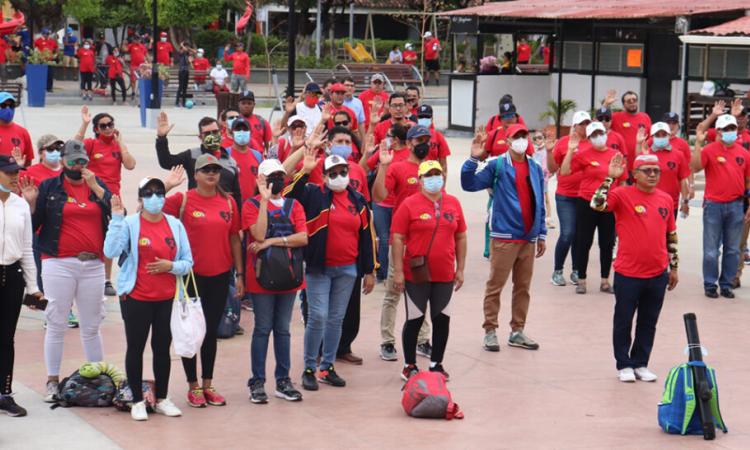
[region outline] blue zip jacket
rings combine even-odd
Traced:
[[[109,258],[120,258],[120,269],[117,282],[117,296],[129,294],[135,286],[138,264],[138,243],[140,232],[140,214],[134,214],[127,217],[120,215],[113,215],[104,242],[104,254]],[[191,250],[187,235],[183,224],[175,217],[165,214],[169,226],[176,242],[176,255],[171,273],[177,276],[183,276],[189,273],[193,265]]]
[[[516,185],[516,174],[509,151],[497,158],[492,160],[481,170],[477,171],[479,160],[472,158],[468,159],[463,165],[461,171],[461,185],[465,191],[474,192],[489,188],[493,189],[492,205],[489,218],[490,228],[490,236],[497,239],[512,240],[524,240],[535,243],[538,239],[546,241],[545,205],[544,200],[544,176],[541,166],[531,158],[526,157],[529,167],[529,176],[527,180],[533,193],[532,200],[534,212],[534,220],[531,229],[526,234]]]

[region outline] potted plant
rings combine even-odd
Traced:
[[[26,74],[26,79],[28,95],[28,105],[31,107],[44,107],[46,100],[47,74],[49,69],[48,65],[50,62],[50,52],[46,50],[42,52],[35,48],[28,57],[28,62],[25,68]]]
[[[559,106],[557,102],[551,100],[547,102],[547,110],[543,111],[539,116],[539,121],[545,121],[552,123],[543,129],[546,135],[549,131],[556,132],[557,126],[558,111],[560,119],[563,119],[567,113],[575,110],[577,106],[576,102],[574,100],[566,99],[562,99]],[[560,136],[570,133],[570,126],[560,126]]]

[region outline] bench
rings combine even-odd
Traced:
[[[424,89],[423,79],[416,66],[405,64],[343,64],[339,66],[349,71],[355,79],[354,74],[364,74],[370,76],[374,73],[381,73],[387,78],[388,91],[400,90],[409,85],[417,85]],[[367,82],[369,83],[369,76]]]
[[[22,83],[12,82],[0,82],[0,91],[7,92],[15,97],[19,106],[22,102],[22,94],[24,87]]]
[[[203,104],[206,104],[206,100],[212,100],[216,97],[212,91],[207,91],[203,89],[203,84],[196,83],[196,78],[202,78],[206,81],[210,81],[209,71],[205,70],[200,70],[190,69],[188,81],[187,96],[188,99],[193,99],[194,102],[199,101]],[[169,73],[169,81],[164,85],[163,97],[176,98],[179,82],[178,74],[180,69],[170,68]],[[194,89],[196,84],[198,84],[198,90]],[[227,77],[227,82],[230,80]]]
[[[716,101],[723,100],[729,108],[732,101],[736,98],[741,98],[744,106],[749,108],[750,104],[750,100],[745,97],[715,97],[704,96],[697,93],[689,93],[687,97],[687,117],[685,118],[686,128],[685,133],[688,135],[693,135],[697,127],[711,112]]]

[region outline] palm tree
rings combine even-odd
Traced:
[[[563,118],[567,113],[576,109],[577,105],[574,100],[566,99],[562,99],[558,107],[558,103],[553,100],[548,101],[547,104],[548,109],[539,115],[539,121],[551,121],[556,127],[558,117]]]

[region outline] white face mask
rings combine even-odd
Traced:
[[[222,69],[222,65],[221,64],[217,64],[216,67],[217,70],[221,70]]]
[[[167,38],[166,37],[162,37],[160,40],[162,41],[160,42],[166,42],[167,40]]]
[[[600,149],[605,147],[606,145],[607,140],[607,136],[602,134],[603,135],[600,135],[590,139],[591,144],[596,148]]]
[[[511,144],[511,149],[517,154],[521,154],[525,153],[528,147],[528,139],[526,138],[520,138],[522,139],[517,139],[512,141]]]
[[[339,176],[334,179],[326,178],[326,184],[328,188],[335,192],[340,192],[344,191],[349,184],[350,180],[348,175],[344,176]]]
[[[84,49],[90,49],[90,45],[88,44],[86,44],[82,47],[84,47]]]

